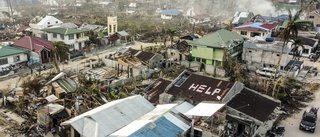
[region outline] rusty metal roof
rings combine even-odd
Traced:
[[[142,61],[145,62],[149,61],[155,54],[150,52],[141,51],[139,50],[131,49],[127,51],[130,53],[130,54],[135,56]]]
[[[173,95],[177,97],[183,98],[191,100],[198,102],[207,101],[218,101],[222,100],[232,87],[233,87],[234,83],[227,81],[217,79],[199,75],[188,72],[181,76],[179,80],[177,80],[167,92],[169,94]]]
[[[244,88],[244,89],[230,100],[227,104],[227,106],[228,106],[239,111],[256,119],[262,122],[265,122],[274,110],[274,109],[280,104],[259,94],[249,90],[250,89]]]
[[[159,95],[164,92],[166,87],[172,82],[167,80],[161,79],[155,82],[146,89],[148,91],[146,91],[149,98],[149,102],[154,103],[158,103],[159,99]]]

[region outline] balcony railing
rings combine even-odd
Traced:
[[[78,42],[81,42],[89,40],[89,37],[87,36],[83,36],[85,37],[79,37],[75,40]]]

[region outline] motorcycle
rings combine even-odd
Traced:
[[[285,128],[283,127],[275,127],[275,126],[270,129],[272,130],[268,130],[266,136],[269,137],[283,137],[284,136]]]

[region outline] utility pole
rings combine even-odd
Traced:
[[[14,31],[16,31],[15,22],[13,15],[12,4],[11,5],[11,0],[7,0],[7,5],[9,10],[10,16],[13,26]]]

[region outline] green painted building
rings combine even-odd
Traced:
[[[242,51],[244,39],[242,36],[234,32],[229,31],[229,30],[222,29],[213,33],[203,36],[203,37],[196,40],[190,42],[190,45],[192,45],[192,56],[194,61],[203,62],[201,63],[207,64],[211,64],[215,66],[221,66],[224,54],[224,50],[227,49],[230,54],[234,57],[237,57]]]

